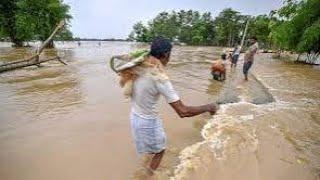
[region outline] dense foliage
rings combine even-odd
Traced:
[[[141,22],[136,23],[133,27],[133,30],[129,36],[129,39],[144,42],[149,42],[155,37],[160,35],[168,38],[172,40],[192,45],[208,45],[229,46],[233,46],[240,43],[245,26],[247,20],[253,21],[251,22],[248,34],[251,35],[256,35],[264,41],[268,42],[269,30],[268,26],[269,22],[269,17],[265,15],[256,17],[253,17],[242,15],[237,11],[230,8],[226,8],[217,17],[213,19],[210,13],[207,12],[202,14],[196,11],[191,10],[187,11],[182,10],[178,12],[173,11],[169,13],[167,12],[163,12],[158,15],[146,25]]]
[[[9,37],[12,42],[17,46],[22,46],[24,41],[35,40],[39,40],[43,41],[50,36],[50,34],[58,23],[62,20],[68,20],[72,17],[69,14],[69,6],[65,4],[60,0],[2,0],[0,4],[0,37]],[[68,30],[64,30],[58,37],[69,39],[72,38],[72,33]],[[48,46],[53,46],[52,41]]]
[[[295,51],[301,53],[308,53],[308,59],[306,60],[311,62],[317,60],[315,59],[319,56],[320,50],[320,0],[309,0],[297,1],[289,0],[285,2],[285,5],[274,14],[280,20],[274,24],[271,32],[271,36],[275,46],[281,49]]]
[[[213,19],[210,13],[200,13],[192,10],[186,11],[182,10],[178,12],[163,12],[158,15],[146,25],[141,22],[136,23],[133,27],[133,30],[129,36],[129,39],[142,42],[148,42],[157,36],[163,36],[175,41],[192,45],[208,45],[227,46],[231,47],[240,43],[242,37],[244,32],[246,22],[249,21],[247,37],[256,36],[262,48],[270,48],[280,50],[294,51],[300,53],[307,53],[308,56],[307,61],[312,62],[320,55],[320,0],[286,0],[280,9],[271,11],[269,15],[259,15],[255,17],[241,14],[241,13],[230,8],[224,9],[218,16]]]
[[[160,35],[168,38],[174,41],[178,41],[183,42],[190,44],[196,45],[201,44],[212,44],[214,35],[214,23],[210,13],[199,14],[199,12],[191,10],[187,11],[182,10],[178,12],[172,11],[171,13],[163,12],[158,15],[152,20],[148,24],[148,26],[144,26],[141,21],[137,23],[133,26],[133,30],[129,37],[130,39],[145,42],[147,42],[151,40],[155,37]]]

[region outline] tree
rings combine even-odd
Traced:
[[[65,4],[60,0],[2,0],[0,4],[0,37],[9,37],[15,46],[23,46],[23,42],[35,39],[43,41],[47,39],[52,31],[61,20],[68,20],[72,17],[68,14],[69,12],[69,6]],[[71,35],[70,32],[65,31],[63,36],[67,35]],[[49,42],[49,47],[53,47],[53,41]]]
[[[259,16],[251,18],[249,24],[247,37],[255,36],[258,38],[259,42],[260,42],[264,43],[260,46],[263,47],[270,47],[270,43],[271,43],[269,35],[270,34],[270,30],[269,26],[270,22],[270,17],[269,17],[266,15],[259,15]]]
[[[177,22],[177,16],[176,12],[173,11],[172,13],[163,12],[158,15],[150,22],[149,23],[149,30],[151,34],[149,34],[153,37],[159,36],[163,36],[168,38],[172,40],[174,40],[177,36],[179,32],[179,26]]]
[[[9,37],[14,44],[14,45],[19,47],[23,45],[23,41],[31,39],[32,36],[30,32],[24,33],[24,30],[21,31],[21,27],[23,27],[23,21],[19,20],[17,16],[17,12],[19,11],[18,6],[17,7],[18,0],[2,0],[0,3],[0,25],[1,33],[3,37]]]
[[[315,61],[319,55],[320,51],[320,13],[319,9],[320,5],[320,0],[309,0],[299,1],[287,0],[285,6],[282,7],[276,14],[280,20],[275,26],[275,28],[271,32],[273,41],[274,41],[278,48],[282,49],[287,50],[295,51],[301,53],[307,53],[307,59],[305,60],[307,63],[311,63]]]
[[[55,36],[54,40],[66,41],[70,41],[73,40],[73,35],[71,31],[69,29],[65,28]]]
[[[150,33],[146,27],[141,23],[143,22],[139,22],[135,24],[134,23],[133,30],[131,33],[129,38],[140,42],[146,42],[150,41],[149,35]]]
[[[149,21],[148,25],[144,26],[141,22],[136,23],[133,27],[133,31],[130,33],[129,38],[134,40],[143,42],[147,42],[151,41],[154,37],[161,36],[168,38],[174,41],[178,41],[193,45],[206,45],[213,44],[214,30],[214,25],[213,20],[210,13],[199,14],[201,13],[191,10],[187,11],[182,10],[178,12],[173,11],[169,13],[167,12],[162,12],[157,15],[153,20]]]
[[[213,20],[210,13],[206,13],[200,14],[199,12],[190,10],[188,11],[181,11],[178,13],[180,18],[179,21],[180,29],[179,40],[188,44],[195,45],[211,45],[213,44],[214,34],[215,34],[214,29],[214,25]]]
[[[228,8],[219,13],[219,15],[215,18],[214,22],[216,34],[216,37],[217,45],[224,46],[228,46],[230,47],[239,42],[241,38],[240,36],[241,32],[244,28],[245,20],[244,16],[240,15],[241,14],[237,11],[230,9],[232,8]]]
[[[48,38],[52,31],[61,20],[65,20],[67,21],[72,18],[69,12],[70,7],[62,2],[61,0],[19,0],[17,4],[19,8],[17,16],[18,20],[24,28],[20,28],[25,32],[23,33],[30,32],[34,32],[35,38],[44,41]],[[54,47],[53,40],[48,44],[48,47]],[[29,28],[26,32],[25,29],[27,27]],[[23,23],[28,22],[28,25]]]

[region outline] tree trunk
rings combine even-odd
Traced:
[[[12,34],[11,33],[10,38],[12,42],[14,47],[23,47],[23,41],[22,41],[18,39]]]
[[[23,42],[17,41],[12,41],[13,43],[13,45],[11,46],[16,47],[23,47]]]
[[[231,38],[231,42],[230,47],[234,47],[234,34],[232,34]]]
[[[50,42],[43,48],[54,48],[54,41],[52,40],[48,41]]]
[[[68,65],[59,58],[61,57],[54,57],[52,58],[51,58],[43,60],[35,59],[27,61],[22,61],[19,63],[10,64],[10,63],[3,65],[0,66],[0,73],[13,70],[34,65],[40,66],[39,65],[41,64],[39,63],[49,62],[47,61],[57,60],[63,64],[66,65]]]
[[[232,46],[231,45],[231,30],[229,30],[229,36],[228,43],[228,47]]]
[[[301,54],[299,53],[297,58],[296,61],[299,61]]]

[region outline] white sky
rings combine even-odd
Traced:
[[[71,13],[73,17],[71,21],[71,29],[75,37],[88,38],[127,38],[128,34],[131,32],[133,24],[139,21],[143,21],[145,23],[155,17],[159,12],[184,9],[185,10],[197,10],[201,12],[211,12],[213,17],[217,16],[224,8],[230,7],[244,14],[254,15],[263,14],[268,14],[271,10],[280,8],[282,4],[283,0],[170,0],[94,0],[65,0],[63,1],[71,6]]]

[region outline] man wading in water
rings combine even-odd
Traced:
[[[166,137],[161,120],[158,116],[158,113],[155,107],[161,94],[181,118],[195,116],[207,112],[214,114],[216,111],[216,106],[213,104],[209,104],[201,106],[187,106],[183,103],[174,89],[169,79],[164,70],[164,68],[169,61],[172,46],[169,40],[160,37],[155,39],[152,43],[150,53],[145,57],[144,64],[137,66],[131,69],[131,72],[125,72],[120,76],[126,81],[132,77],[133,81],[132,83],[128,83],[131,87],[127,94],[131,94],[132,107],[131,112],[131,123],[132,131],[137,152],[142,155],[147,155],[152,156],[147,168],[148,174],[153,174],[153,171],[157,169],[163,157],[166,147]]]
[[[254,57],[258,49],[258,45],[257,38],[255,37],[251,37],[253,38],[249,39],[249,42],[251,45],[247,51],[246,52],[244,56],[244,60],[243,71],[245,78],[245,80],[248,80],[248,72],[252,65],[254,61]]]

